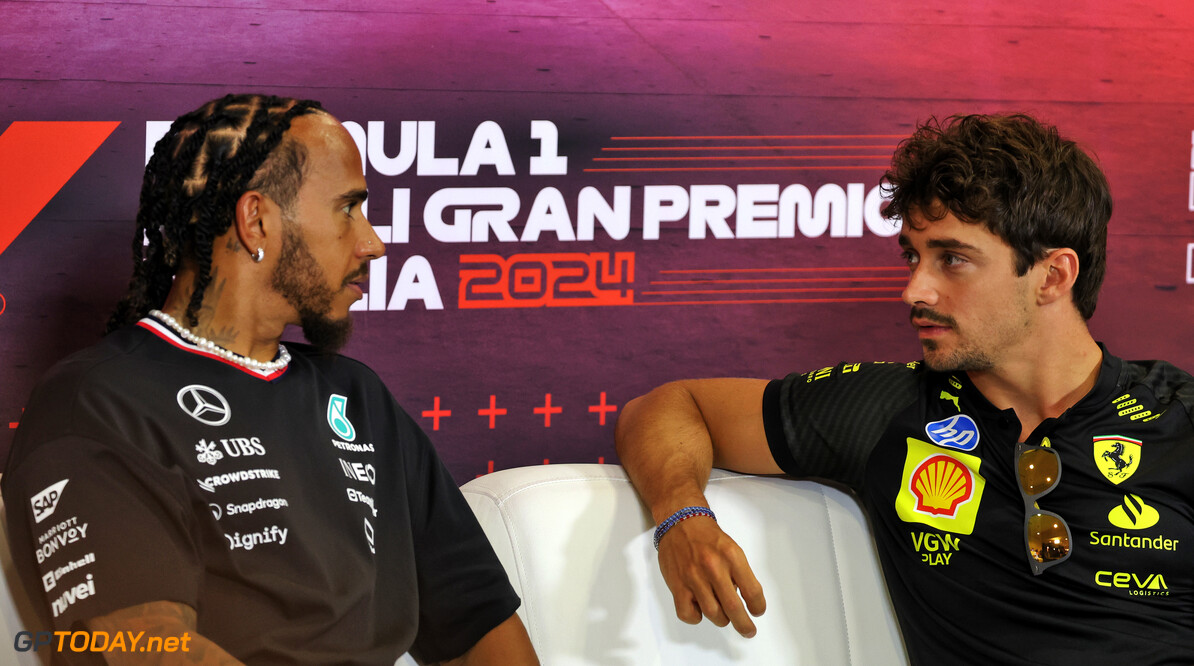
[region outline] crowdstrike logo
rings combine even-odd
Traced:
[[[230,408],[228,403],[220,393],[209,387],[195,384],[186,386],[179,390],[176,396],[177,403],[183,411],[196,420],[209,426],[218,426],[226,424],[230,418]]]
[[[355,439],[355,429],[346,415],[347,397],[337,394],[332,394],[329,398],[327,410],[327,422],[337,436],[346,441],[350,442]]]

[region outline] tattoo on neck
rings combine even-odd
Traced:
[[[226,249],[232,252],[236,252],[240,250],[242,246],[237,238],[234,236],[229,238],[225,246]]]

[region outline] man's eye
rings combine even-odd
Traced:
[[[954,266],[962,264],[966,262],[964,258],[951,254],[944,254],[942,260],[945,265],[950,266]]]
[[[912,266],[919,260],[916,254],[909,250],[904,250],[900,255],[901,258],[907,265]]]

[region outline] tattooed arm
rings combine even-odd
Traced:
[[[205,664],[236,665],[241,663],[210,640],[198,634],[196,611],[188,605],[177,602],[160,601],[143,604],[119,610],[109,614],[93,618],[85,623],[90,631],[104,631],[110,636],[123,634],[126,651],[110,650],[104,653],[107,663],[117,666],[128,664]]]

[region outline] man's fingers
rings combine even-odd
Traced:
[[[688,624],[698,624],[702,618],[702,613],[699,606],[691,595],[685,595],[673,594],[677,618]]]
[[[705,588],[696,594],[696,598],[701,610],[702,614],[710,620],[715,626],[723,627],[729,624],[729,620],[723,611],[722,606],[717,597],[710,588]]]
[[[762,587],[744,557],[734,564],[732,571],[732,576],[740,594],[751,614],[756,617],[762,615],[766,609],[766,602]]]
[[[749,638],[755,636],[756,628],[739,597],[738,590],[733,581],[727,579],[717,580],[717,596],[721,601],[721,606],[725,615],[733,625],[736,631],[745,637]],[[717,626],[725,626],[723,623]]]

